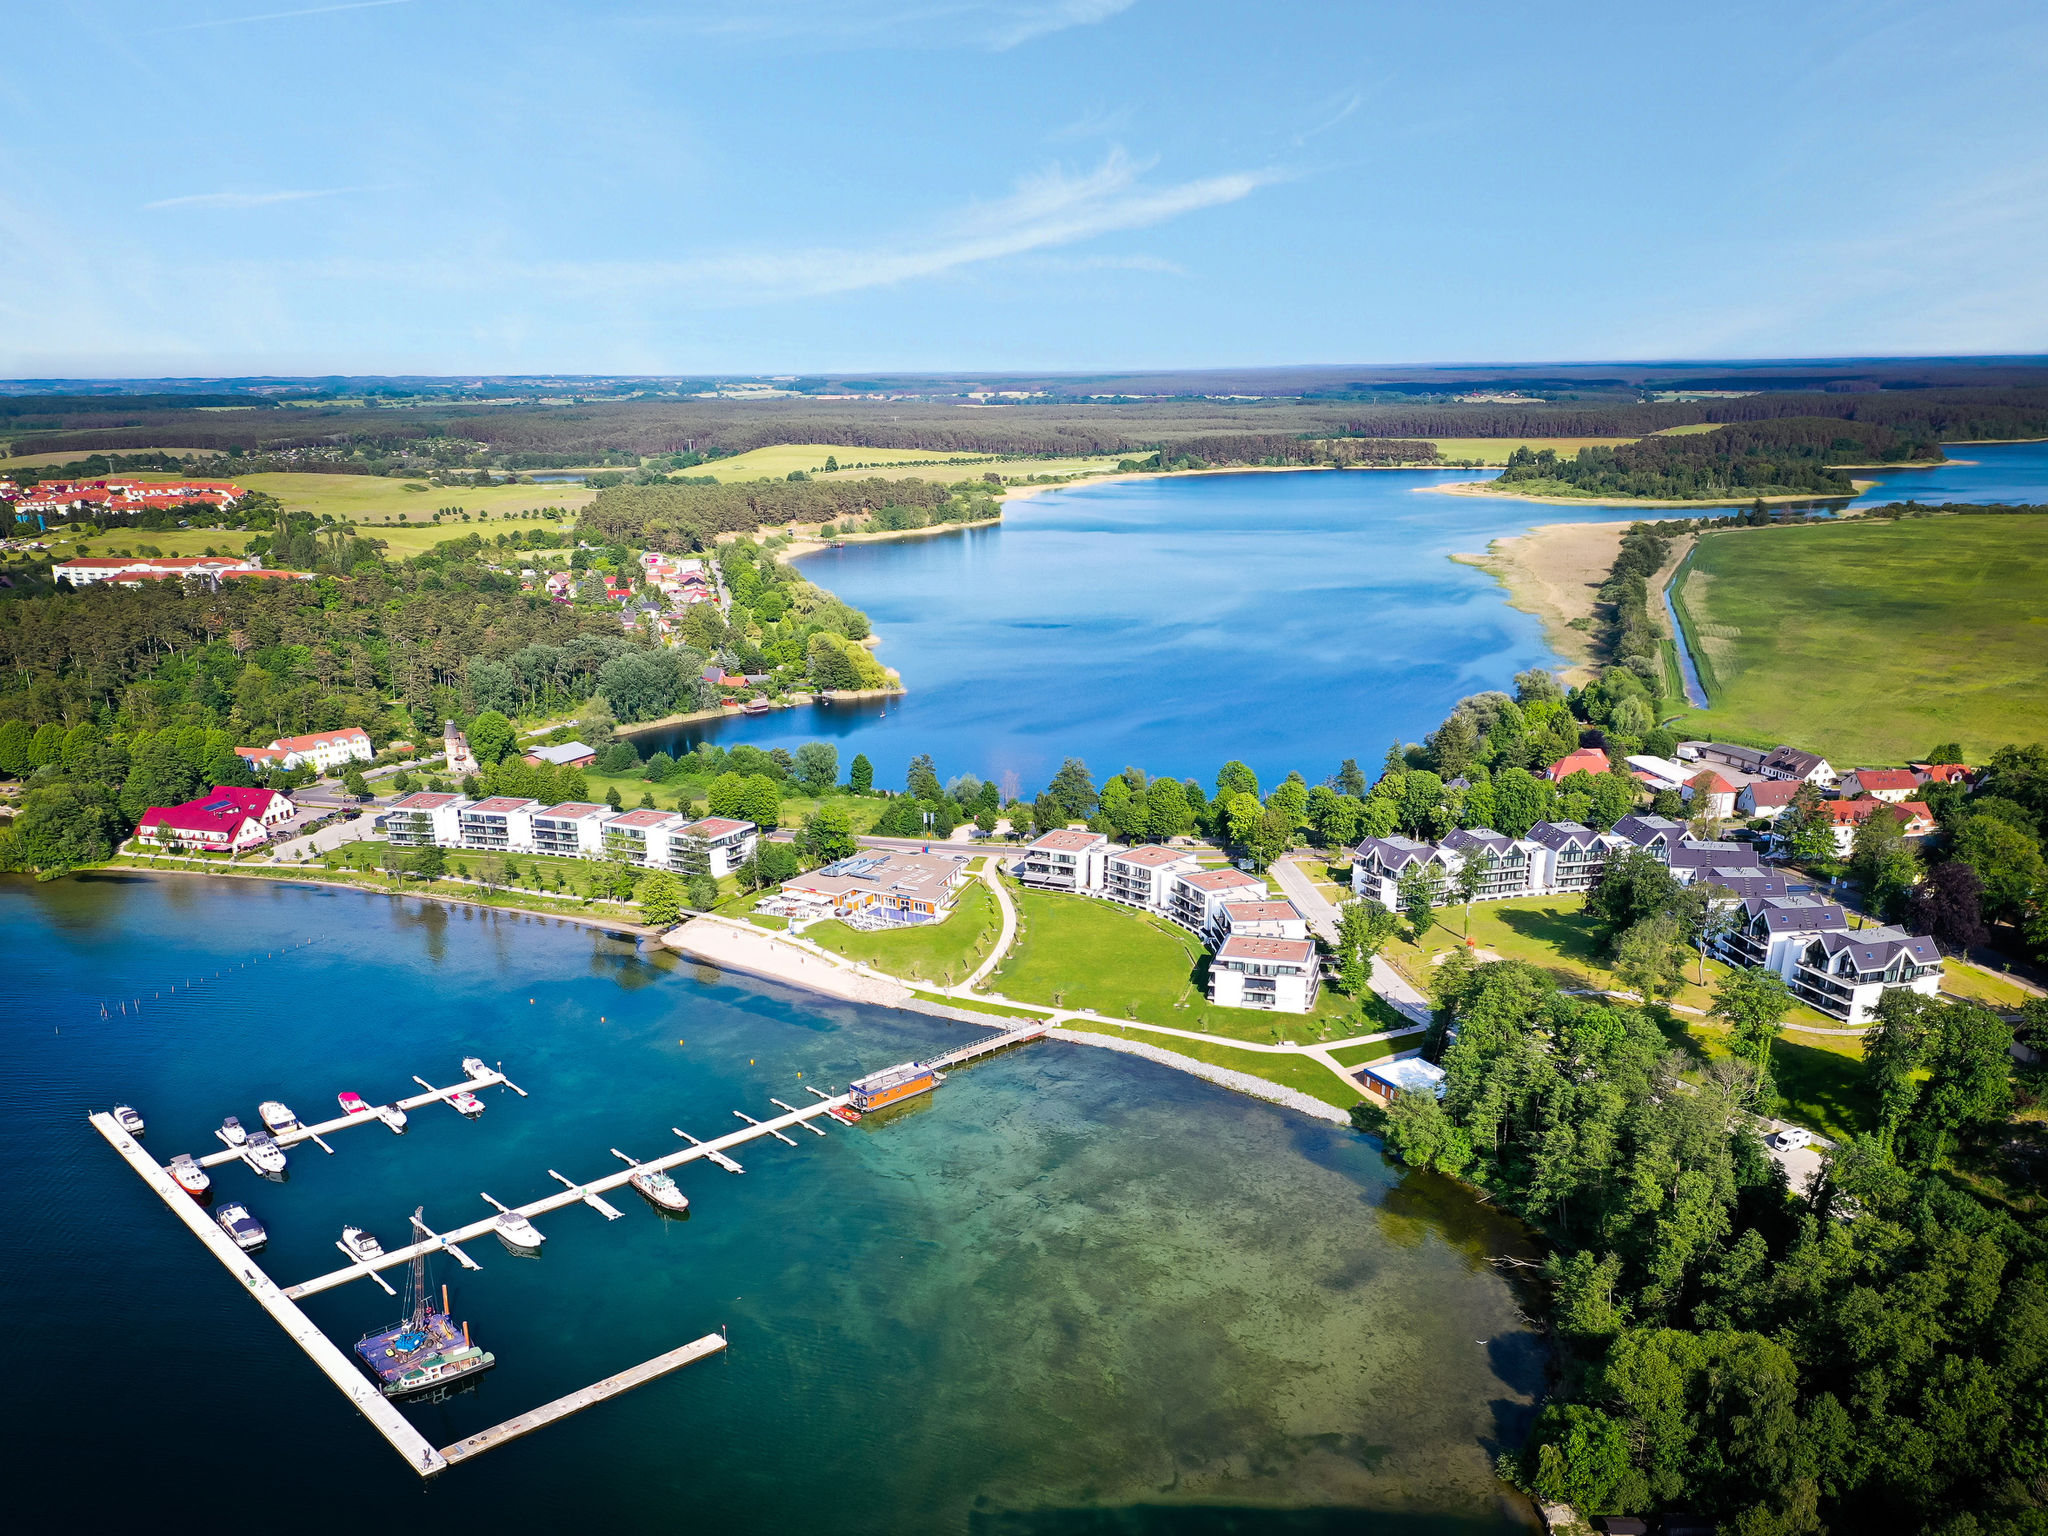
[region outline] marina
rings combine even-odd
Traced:
[[[698,1160],[741,1171],[726,1150],[768,1136],[796,1147],[785,1131],[798,1126],[823,1134],[815,1119],[852,1110],[854,1097],[811,1090],[817,1101],[796,1109],[773,1100],[784,1113],[762,1121],[735,1110],[745,1127],[710,1141],[684,1136],[687,1148],[643,1163],[614,1148],[625,1168],[583,1184],[549,1168],[564,1191],[512,1208],[483,1193],[496,1214],[440,1234],[426,1225],[423,1209],[412,1214],[413,1242],[389,1251],[359,1228],[346,1228],[336,1246],[349,1261],[343,1268],[282,1288],[246,1257],[268,1239],[261,1225],[236,1205],[253,1232],[234,1229],[202,1212],[179,1179],[147,1153],[112,1112],[94,1112],[89,1121],[422,1478],[725,1348],[723,1334],[709,1335],[474,1435],[443,1451],[436,1448],[394,1407],[394,1399],[437,1397],[492,1368],[496,1361],[450,1313],[445,1285],[436,1312],[426,1283],[425,1262],[432,1253],[447,1252],[468,1271],[483,1269],[459,1244],[494,1232],[510,1251],[536,1257],[545,1239],[531,1218],[581,1203],[612,1221],[623,1214],[601,1197],[615,1188],[632,1187],[672,1210],[688,1209],[669,1172]],[[299,1301],[356,1280],[369,1279],[390,1295],[398,1294],[378,1271],[408,1265],[410,1312],[396,1324],[366,1335],[355,1348],[361,1369],[300,1310]],[[943,1080],[942,1070],[1045,1035],[1047,1025],[1034,1024],[994,1035],[925,1063],[904,1063],[871,1076],[929,1091]],[[331,1153],[319,1134],[379,1118],[351,1106],[337,1120],[302,1126],[279,1101],[265,1101],[260,1118],[279,1129],[276,1145],[312,1140]],[[443,1090],[415,1077],[428,1092],[394,1106],[403,1112],[443,1099],[456,1108],[478,1088],[502,1083],[525,1098],[525,1091],[474,1057],[464,1060],[465,1081]],[[202,1160],[209,1163],[244,1158],[263,1171],[246,1143]],[[253,1133],[248,1143],[270,1143],[266,1133]]]

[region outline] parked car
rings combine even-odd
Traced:
[[[1785,1126],[1768,1139],[1772,1147],[1780,1151],[1789,1151],[1801,1149],[1811,1144],[1813,1138],[1812,1133],[1802,1126]]]

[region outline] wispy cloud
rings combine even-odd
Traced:
[[[141,35],[148,36],[313,16],[415,3],[415,0],[343,0],[337,3],[251,15],[225,17],[184,23],[150,29]]]
[[[178,208],[236,209],[260,207],[273,204],[329,197],[360,189],[354,188],[329,188],[327,189],[277,190],[261,192],[241,192],[225,191],[185,195],[155,200],[141,205],[144,210],[162,210]]]
[[[1114,149],[1096,169],[1077,175],[1057,166],[1022,179],[1009,196],[972,207],[962,215],[923,234],[867,247],[735,254],[676,264],[676,277],[708,282],[753,297],[812,297],[887,286],[1023,254],[1068,246],[1108,233],[1150,227],[1196,211],[1235,202],[1282,177],[1276,170],[1240,171],[1163,186],[1148,185],[1142,178],[1150,168]]]
[[[1108,136],[1119,132],[1130,123],[1135,114],[1135,107],[1129,104],[1113,109],[1091,108],[1075,120],[1047,133],[1047,140],[1056,142]]]
[[[1364,93],[1354,93],[1316,125],[1295,135],[1292,141],[1296,147],[1303,146],[1309,140],[1332,129],[1359,110],[1365,101]]]
[[[682,13],[639,18],[640,24],[744,41],[791,41],[838,46],[969,46],[1001,51],[1071,28],[1099,24],[1130,8],[1137,0],[705,0]]]

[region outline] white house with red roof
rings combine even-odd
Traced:
[[[1855,833],[1871,816],[1880,812],[1891,812],[1900,819],[1902,836],[1921,837],[1932,833],[1936,826],[1931,810],[1924,802],[1908,801],[1895,803],[1867,796],[1855,799],[1839,799],[1824,801],[1820,808],[1832,826],[1836,857],[1845,857],[1852,853]]]
[[[1224,911],[1229,903],[1263,901],[1269,893],[1263,880],[1235,868],[1191,871],[1174,875],[1167,883],[1165,915],[1211,942],[1222,929]]]
[[[1010,872],[1025,884],[1041,888],[1074,892],[1098,890],[1102,882],[1102,865],[1113,846],[1105,835],[1082,828],[1060,828],[1046,832],[1024,848],[1010,863]]]
[[[291,819],[295,808],[286,797],[268,789],[217,787],[206,795],[174,807],[150,807],[144,814],[135,834],[138,841],[161,847],[177,847],[236,853],[267,843],[272,829]]]
[[[1560,782],[1572,773],[1582,771],[1595,774],[1606,773],[1610,768],[1609,758],[1604,750],[1582,746],[1550,765],[1545,771],[1545,776],[1554,782]]]
[[[759,828],[751,821],[716,816],[703,818],[669,833],[670,866],[688,873],[706,873],[715,878],[722,878],[747,861],[755,851]]]
[[[459,794],[421,791],[403,796],[388,806],[381,818],[390,843],[400,847],[460,846],[460,813],[472,803]]]
[[[533,846],[532,818],[542,804],[537,800],[498,796],[462,805],[456,816],[457,835],[463,848],[484,851],[530,851]]]
[[[269,743],[269,750],[280,754],[279,765],[288,769],[311,766],[325,773],[350,761],[371,761],[375,754],[368,733],[358,726],[280,738]]]
[[[1222,908],[1218,929],[1220,938],[1241,937],[1295,939],[1307,939],[1309,935],[1306,920],[1291,902],[1283,900],[1233,901]]]
[[[214,584],[226,577],[268,574],[311,577],[305,573],[264,573],[260,558],[232,556],[164,557],[80,557],[56,563],[51,570],[54,580],[76,587],[105,583],[135,587],[149,581],[190,577]]]
[[[598,858],[604,854],[603,824],[614,814],[606,805],[581,802],[566,802],[535,811],[532,816],[534,852],[559,856]]]
[[[1914,772],[1904,769],[1858,768],[1841,777],[1838,788],[1842,797],[1851,799],[1867,796],[1896,803],[1912,799],[1922,787],[1922,780]]]

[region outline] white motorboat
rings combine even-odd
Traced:
[[[267,1129],[274,1135],[301,1129],[301,1123],[289,1108],[280,1101],[265,1101],[258,1106],[258,1112]]]
[[[286,1154],[267,1133],[257,1132],[249,1135],[241,1150],[242,1158],[253,1170],[266,1177],[282,1174],[287,1166]]]
[[[240,1148],[246,1140],[246,1131],[236,1116],[230,1115],[225,1118],[215,1134],[230,1147]]]
[[[467,1077],[474,1079],[487,1075],[491,1070],[481,1058],[470,1056],[463,1059],[462,1066]]]
[[[659,1209],[671,1213],[686,1213],[689,1208],[689,1199],[667,1172],[648,1169],[643,1169],[630,1176],[628,1183],[640,1194]]]
[[[485,1111],[485,1104],[473,1094],[466,1091],[459,1091],[448,1096],[447,1101],[449,1105],[468,1118],[475,1119]]]
[[[140,1113],[131,1106],[116,1103],[112,1110],[113,1117],[123,1130],[134,1137],[144,1134],[145,1122]]]
[[[384,1251],[378,1239],[366,1230],[352,1226],[345,1226],[338,1244],[351,1258],[361,1261],[370,1261],[383,1257]]]
[[[196,1197],[204,1194],[210,1187],[210,1176],[189,1153],[179,1153],[166,1166],[169,1173],[180,1186]]]
[[[216,1221],[239,1248],[246,1252],[253,1252],[262,1248],[267,1241],[267,1231],[246,1207],[238,1202],[230,1202],[216,1213]]]
[[[544,1235],[524,1216],[513,1210],[501,1210],[494,1225],[498,1237],[507,1248],[516,1252],[537,1253],[545,1240]]]
[[[352,1091],[344,1091],[337,1095],[339,1106],[348,1116],[363,1116],[372,1113],[372,1107],[358,1094]]]
[[[375,1114],[395,1133],[402,1133],[408,1124],[407,1115],[393,1104],[376,1107]]]

